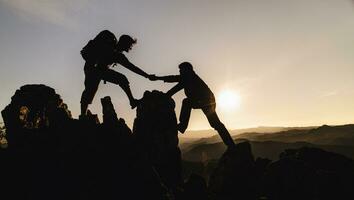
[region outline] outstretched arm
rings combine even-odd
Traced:
[[[171,75],[169,76],[157,76],[156,79],[159,80],[164,80],[162,81],[170,83],[175,82],[180,82],[180,76],[178,75]]]
[[[180,83],[179,83],[173,87],[167,92],[166,93],[168,96],[172,96],[176,93],[182,89],[183,89],[183,85]]]
[[[162,81],[170,83],[175,82],[180,82],[180,76],[178,75],[162,76],[160,76],[152,75],[150,79],[150,76],[149,79],[153,81],[158,80],[162,80]]]
[[[138,67],[133,64],[126,58],[124,54],[120,53],[121,54],[118,54],[116,58],[116,62],[120,64],[126,68],[146,78],[148,78],[153,75],[150,75],[145,72]]]
[[[148,79],[153,80],[163,80],[165,82],[170,82],[168,83],[177,82],[179,83],[177,84],[167,92],[165,93],[169,96],[173,96],[176,93],[182,89],[183,89],[183,86],[180,81],[180,75],[161,76],[156,76],[154,75],[150,78]]]

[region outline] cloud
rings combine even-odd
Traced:
[[[75,14],[83,7],[83,5],[87,4],[88,0],[0,0],[0,3],[4,5],[13,10],[14,13],[26,19],[26,20],[37,19],[57,25],[74,28],[76,24],[75,18]]]
[[[322,96],[323,97],[330,97],[338,95],[338,91],[328,91],[330,92],[323,93]]]

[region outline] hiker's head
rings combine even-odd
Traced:
[[[94,39],[94,41],[100,44],[106,45],[108,46],[112,46],[112,47],[116,45],[117,44],[117,40],[114,34],[108,30],[104,30],[100,32]]]
[[[191,63],[187,62],[184,62],[179,65],[179,70],[181,75],[185,75],[190,74],[194,72],[193,69],[193,67]]]
[[[132,38],[131,36],[127,35],[122,35],[119,39],[118,43],[117,46],[118,44],[118,49],[124,51],[129,52],[129,49],[130,51],[132,47],[137,41],[137,40]]]

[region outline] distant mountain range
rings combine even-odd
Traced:
[[[247,129],[242,129],[231,131],[231,135],[236,142],[247,140],[251,142],[252,150],[256,158],[259,157],[268,158],[272,160],[278,159],[280,153],[286,149],[299,148],[304,146],[320,148],[324,150],[341,154],[353,159],[354,157],[354,124],[347,124],[349,125],[331,126],[325,125],[317,127],[262,127]],[[180,145],[183,155],[183,159],[187,161],[198,162],[218,159],[226,149],[225,145],[221,141],[219,135],[215,135],[210,137],[198,139],[194,138],[180,137]],[[215,131],[211,130],[205,131],[191,131],[185,134],[215,134]]]

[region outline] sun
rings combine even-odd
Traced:
[[[223,110],[224,111],[232,111],[239,108],[241,104],[241,99],[239,93],[235,91],[231,90],[224,90],[220,92],[217,97],[217,106]]]

